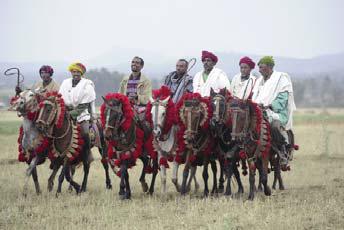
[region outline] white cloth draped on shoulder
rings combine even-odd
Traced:
[[[237,97],[241,99],[247,99],[250,95],[252,91],[255,84],[257,78],[255,76],[251,75],[250,75],[248,79],[243,81],[241,79],[241,73],[239,73],[233,77],[231,84],[231,88],[230,90],[233,96]]]
[[[214,67],[209,74],[207,80],[204,82],[202,74],[203,74],[203,71],[198,72],[195,76],[193,80],[193,87],[194,93],[200,93],[202,97],[203,96],[210,96],[210,91],[212,87],[214,91],[218,93],[220,89],[225,88],[230,89],[230,83],[228,78],[225,72],[220,69]]]
[[[289,75],[286,73],[274,71],[268,80],[265,82],[263,77],[259,77],[256,81],[255,86],[253,90],[253,101],[259,104],[263,104],[265,106],[270,106],[272,102],[276,99],[277,95],[282,92],[288,92],[288,121],[286,125],[286,130],[292,129],[292,116],[293,112],[296,108],[294,100],[293,89],[291,80]]]
[[[91,80],[83,78],[80,80],[78,84],[74,87],[72,85],[72,78],[70,78],[63,81],[60,87],[59,93],[61,94],[64,101],[67,106],[77,107],[80,104],[90,103],[93,104],[96,98],[95,88],[94,84]],[[78,116],[77,121],[80,122],[86,120],[90,120],[90,115],[87,109],[86,109]]]

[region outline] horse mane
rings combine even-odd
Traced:
[[[167,103],[166,112],[165,124],[162,131],[162,135],[168,133],[171,129],[173,125],[177,123],[177,117],[176,119],[177,112],[176,107],[172,99],[172,97],[170,97]],[[171,92],[169,88],[165,85],[164,85],[159,89],[153,90],[152,95],[152,96],[154,100],[158,99],[163,100],[170,96],[171,96]],[[152,116],[151,112],[152,106],[151,102],[149,102],[146,107],[146,120],[149,122],[151,126],[153,125]]]
[[[122,124],[121,125],[122,129],[126,131],[130,128],[132,120],[134,119],[134,113],[129,101],[128,97],[122,94],[118,93],[108,93],[105,97],[106,100],[116,100],[120,101],[122,105],[122,109],[124,117],[124,120]],[[100,111],[100,115],[102,126],[105,127],[106,120],[105,116],[106,103],[104,102],[101,106]]]
[[[53,100],[56,104],[57,102],[57,118],[55,124],[57,128],[62,128],[63,123],[66,111],[66,109],[64,101],[61,94],[56,91],[51,91],[53,92],[48,92],[43,95],[43,97],[42,101],[39,102],[39,108],[42,108],[44,104],[43,105],[44,100]]]

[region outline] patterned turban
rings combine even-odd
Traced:
[[[40,75],[42,71],[44,71],[50,74],[50,76],[52,76],[54,72],[53,68],[51,66],[47,65],[43,65],[39,70]]]
[[[254,69],[255,68],[255,64],[252,60],[252,59],[246,56],[242,58],[241,57],[239,64],[240,65],[243,63],[247,64],[251,69]]]
[[[258,63],[258,65],[263,64],[265,64],[271,67],[274,67],[275,63],[273,57],[271,56],[264,56],[263,59],[262,57]]]
[[[203,62],[205,58],[210,58],[213,62],[217,63],[218,59],[218,57],[212,53],[207,51],[202,51],[202,60]]]
[[[70,71],[75,70],[81,72],[82,75],[86,72],[86,68],[83,64],[79,63],[74,63],[72,64],[68,67],[69,72]]]

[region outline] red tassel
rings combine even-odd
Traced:
[[[166,167],[164,168],[169,168],[169,167],[168,163],[166,159],[167,158],[161,157],[159,161],[159,165],[162,165]]]
[[[118,159],[117,158],[114,162],[114,165],[118,167],[120,167],[121,163],[122,162]]]
[[[256,170],[256,166],[255,163],[250,163],[249,166],[250,170],[254,170],[252,171]]]
[[[294,144],[293,148],[295,149],[293,150],[297,150],[295,151],[299,150],[299,145],[295,144]]]
[[[193,154],[192,153],[189,157],[189,162],[194,162],[196,160],[196,156]]]
[[[247,154],[243,151],[241,150],[239,153],[240,160],[241,159],[246,159],[247,158]]]

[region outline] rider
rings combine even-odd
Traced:
[[[193,80],[193,89],[195,93],[200,93],[202,97],[203,96],[210,96],[211,87],[215,92],[219,93],[220,88],[221,89],[226,87],[229,91],[230,87],[230,83],[227,76],[225,72],[218,68],[214,67],[216,64],[218,60],[217,55],[216,57],[213,53],[206,51],[202,51],[202,61],[204,69],[203,71],[198,72],[195,76]]]
[[[292,82],[288,73],[278,72],[273,69],[275,64],[274,60],[272,56],[265,56],[258,61],[259,70],[263,77],[258,78],[254,88],[253,101],[254,101],[262,105],[265,109],[265,113],[271,125],[271,133],[278,146],[278,153],[280,157],[280,161],[281,167],[284,171],[288,169],[288,157],[286,149],[288,142],[288,136],[286,131],[292,129],[292,112],[296,109],[294,101]]]
[[[187,72],[188,66],[189,64],[187,60],[183,59],[179,59],[176,64],[176,71],[174,71],[167,75],[165,78],[164,84],[169,88],[172,94],[172,99],[174,103],[176,103],[180,100],[184,93],[189,92],[193,92],[193,78]]]
[[[59,92],[64,100],[67,109],[69,113],[73,120],[80,124],[81,128],[81,134],[86,144],[86,151],[90,152],[90,139],[89,134],[90,122],[94,123],[96,122],[95,103],[96,96],[94,83],[90,80],[83,77],[86,71],[86,69],[84,65],[80,63],[74,63],[69,66],[68,70],[71,72],[72,78],[65,79],[62,83]]]
[[[54,91],[58,91],[59,89],[59,84],[55,82],[52,78],[54,71],[52,67],[48,65],[43,65],[39,70],[40,78],[41,76],[42,81],[36,82],[32,87],[33,90],[39,89],[40,90],[45,90],[48,92]],[[22,91],[20,87],[18,85],[16,88],[16,94],[19,95]]]
[[[126,95],[129,99],[132,105],[136,115],[140,122],[142,126],[145,118],[145,110],[148,103],[152,95],[152,87],[151,82],[146,76],[141,73],[141,71],[144,66],[144,60],[136,55],[131,62],[131,69],[132,73],[128,76],[124,77],[120,84],[119,93]],[[145,126],[141,127],[145,129]]]
[[[231,84],[231,88],[230,90],[233,96],[237,97],[241,99],[246,99],[249,97],[254,86],[255,80],[256,82],[256,77],[251,74],[251,72],[255,67],[255,63],[248,57],[245,57],[241,58],[239,63],[240,69],[240,73],[236,74],[233,78]]]

